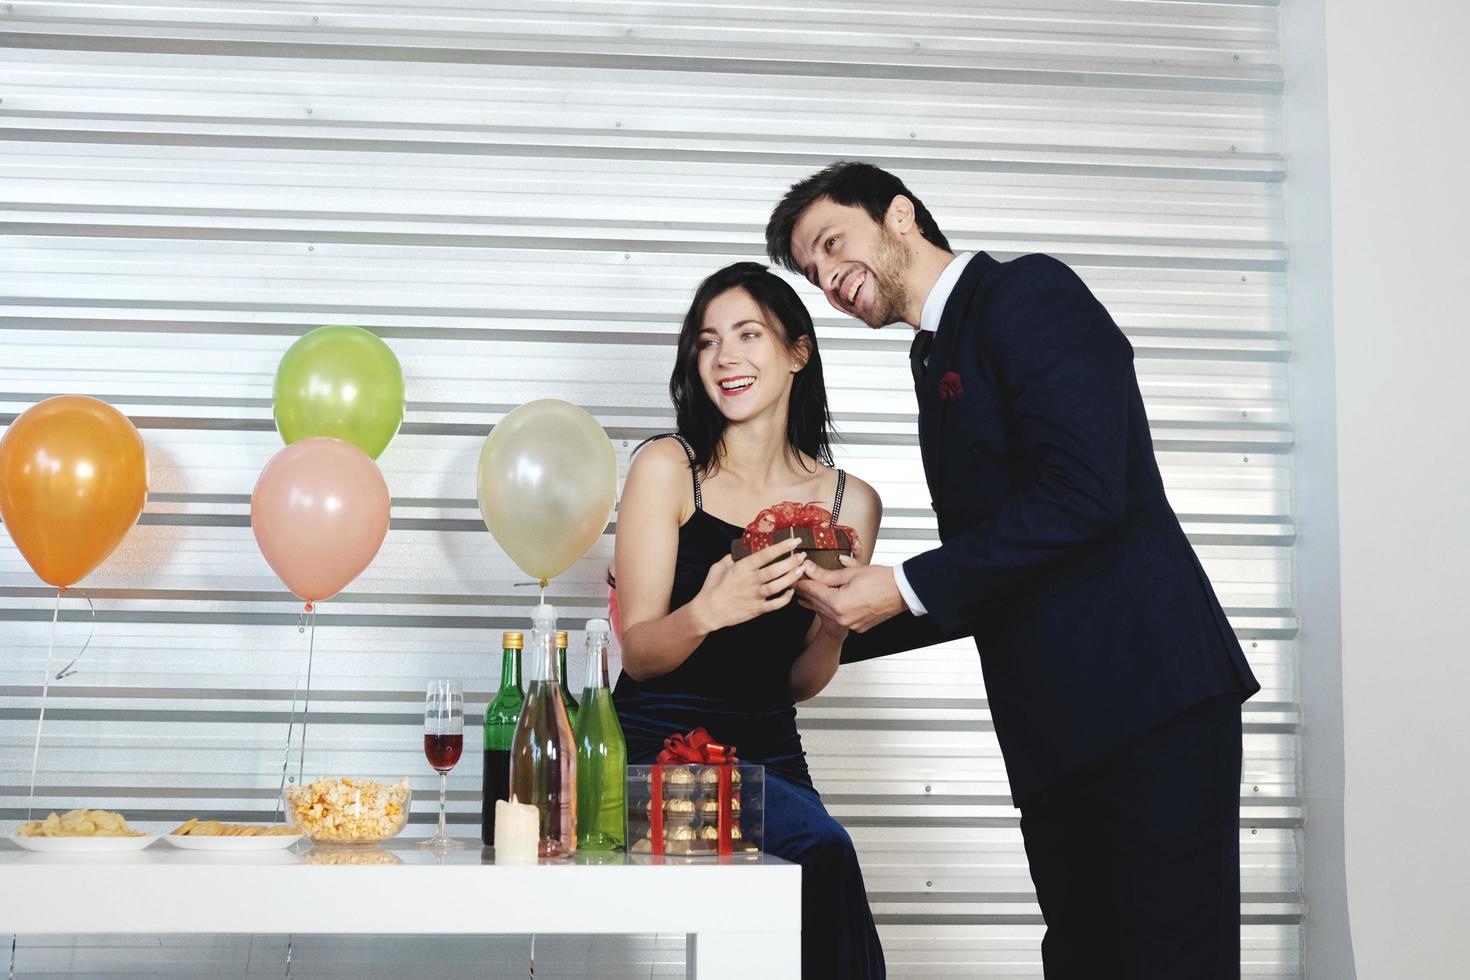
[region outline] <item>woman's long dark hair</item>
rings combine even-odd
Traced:
[[[682,325],[669,389],[676,410],[677,430],[691,445],[700,471],[708,475],[718,467],[717,451],[728,421],[706,393],[698,371],[699,337],[710,302],[735,287],[746,291],[761,309],[776,320],[778,338],[788,352],[796,353],[804,337],[809,350],[805,365],[795,376],[790,394],[786,437],[789,448],[831,465],[831,423],[820,356],[811,316],[792,287],[759,262],[739,262],[712,273],[698,287]]]

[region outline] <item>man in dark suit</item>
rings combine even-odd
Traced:
[[[901,321],[916,329],[911,359],[919,410],[919,441],[942,544],[895,567],[872,566],[829,572],[810,564],[798,587],[801,603],[852,629],[842,660],[859,660],[973,635],[1047,931],[1042,947],[1047,978],[1198,980],[1239,976],[1239,802],[1242,701],[1260,689],[1203,570],[1165,497],[1127,339],[1081,280],[1064,264],[1039,254],[1001,263],[983,253],[954,255],[930,213],[898,178],[866,163],[838,163],[795,185],[776,208],[766,229],[769,256],[819,287],[834,307],[876,328]]]

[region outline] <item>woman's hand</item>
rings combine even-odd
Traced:
[[[793,537],[773,544],[738,561],[727,555],[711,566],[701,590],[692,602],[702,629],[707,632],[749,621],[763,614],[786,606],[794,596],[791,586],[803,575],[804,553],[794,551],[800,540]]]
[[[824,689],[838,670],[842,646],[848,635],[848,630],[839,624],[820,615],[815,615],[805,637],[803,651],[793,664],[789,679],[790,689],[793,700],[802,701],[812,697]]]
[[[807,642],[818,641],[831,641],[840,645],[845,639],[849,632],[847,628],[819,614],[815,614],[813,627]]]

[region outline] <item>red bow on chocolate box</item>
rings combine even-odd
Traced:
[[[664,748],[657,757],[657,765],[699,764],[704,765],[715,765],[736,764],[735,747],[716,742],[703,727],[692,730],[688,735],[678,734],[667,737],[664,742]]]
[[[664,854],[664,767],[671,765],[713,765],[719,767],[717,790],[717,854],[724,856],[732,854],[732,799],[733,769],[738,762],[734,747],[716,742],[702,726],[686,734],[677,734],[667,737],[651,771],[650,841],[654,855]]]

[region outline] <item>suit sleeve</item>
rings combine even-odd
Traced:
[[[931,616],[918,616],[905,612],[886,620],[863,633],[851,633],[846,637],[840,654],[842,664],[853,663],[930,646],[967,635],[963,632],[955,634],[946,634]]]
[[[1050,257],[1035,255],[1012,262],[987,299],[977,343],[970,345],[968,369],[977,376],[988,367],[995,375],[1016,451],[1023,458],[1033,478],[1004,502],[996,513],[943,544],[906,561],[908,580],[942,634],[969,632],[986,602],[1037,577],[1121,523],[1127,508],[1126,461],[1130,393],[1132,389],[1132,349],[1107,313],[1070,269]]]

